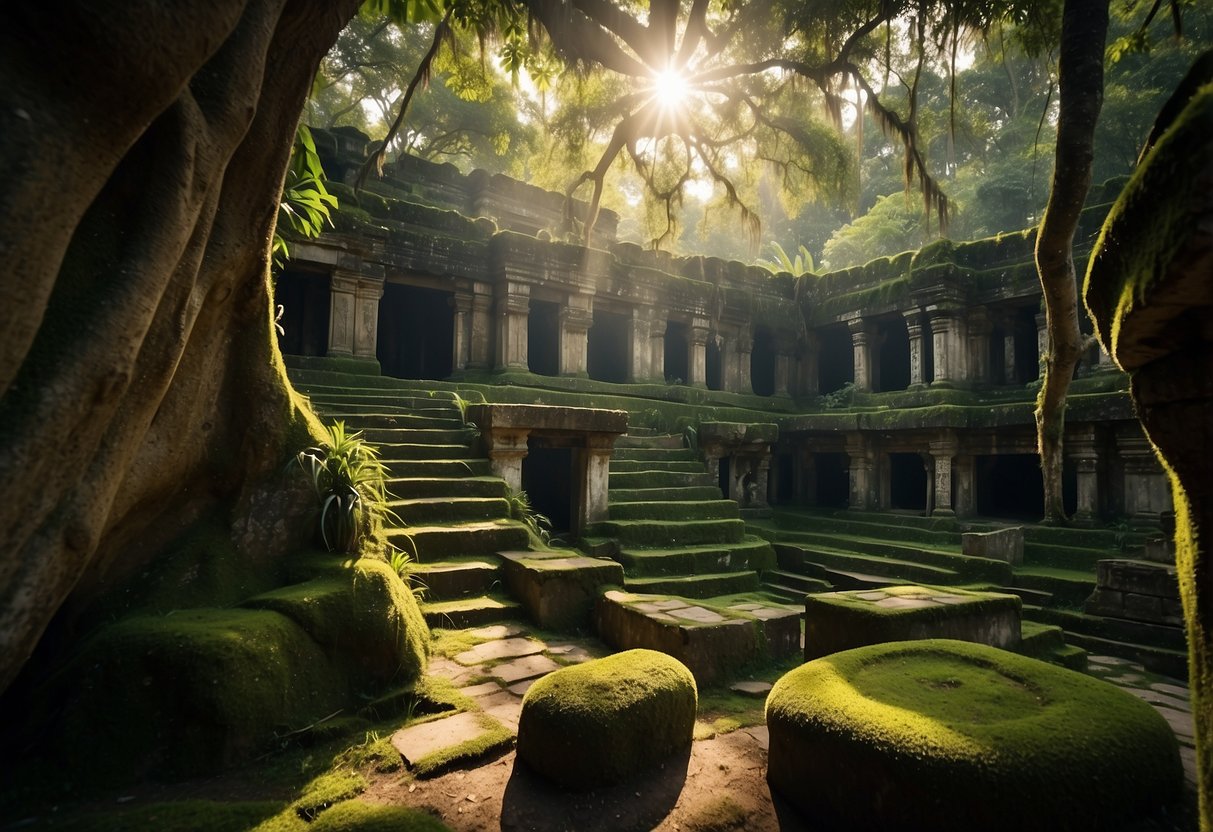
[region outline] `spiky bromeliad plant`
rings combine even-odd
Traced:
[[[381,520],[389,514],[384,484],[386,470],[375,447],[363,439],[360,431],[348,432],[343,421],[338,421],[326,429],[325,442],[298,452],[297,461],[309,476],[321,504],[319,527],[322,542],[329,552],[352,552],[377,519]]]

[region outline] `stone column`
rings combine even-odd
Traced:
[[[588,330],[593,325],[592,306],[592,298],[584,295],[574,295],[568,298],[567,304],[559,310],[560,348],[559,375],[564,376],[574,376],[585,377],[587,373],[588,347]]]
[[[935,310],[930,313],[930,324],[934,348],[934,377],[931,384],[936,387],[951,387],[965,380],[964,351],[960,320],[954,312],[947,310]]]
[[[924,385],[924,360],[922,315],[921,310],[916,308],[902,313],[907,327],[910,355],[910,378],[909,389],[918,389]]]
[[[767,507],[769,504],[769,494],[770,486],[769,473],[771,458],[768,448],[768,453],[760,458],[757,463],[757,468],[755,475],[757,486],[755,504],[758,507]]]
[[[460,292],[451,297],[451,304],[454,314],[453,341],[453,367],[457,372],[466,369],[470,360],[473,298],[472,294]]]
[[[356,324],[356,298],[359,280],[355,274],[335,272],[330,276],[330,320],[327,355],[347,357],[353,356],[354,352]]]
[[[847,435],[846,452],[849,457],[849,478],[850,482],[849,509],[868,510],[873,507],[874,501],[872,476],[873,470],[873,458],[866,439],[863,434],[854,433]]]
[[[706,345],[709,332],[709,320],[696,318],[692,322],[688,332],[688,385],[696,387],[706,388]]]
[[[515,491],[522,491],[522,460],[527,456],[529,428],[520,428],[516,429],[494,429],[484,436],[493,473],[504,480]]]
[[[584,530],[586,525],[606,520],[608,516],[609,465],[615,437],[611,435],[591,434],[586,441],[586,459],[583,498],[578,502],[582,508],[582,516],[578,518],[578,533]]]
[[[971,455],[960,455],[955,458],[952,467],[955,497],[954,508],[957,517],[970,517],[976,513],[975,475],[976,471],[975,458]]]
[[[888,453],[877,453],[874,472],[875,476],[877,497],[875,507],[880,510],[885,511],[892,508],[891,493],[891,460]]]
[[[1077,507],[1072,521],[1076,526],[1093,527],[1098,519],[1100,511],[1099,490],[1099,455],[1097,447],[1097,439],[1094,427],[1089,425],[1069,430],[1065,439],[1065,450],[1068,457],[1074,461],[1077,474]]]
[[[490,285],[477,283],[472,297],[469,331],[469,348],[467,369],[487,369],[492,366],[492,312],[493,302]]]
[[[736,339],[734,335],[722,331],[717,333],[717,341],[719,349],[721,372],[721,386],[724,391],[736,392],[738,385],[737,370]]]
[[[977,385],[985,385],[991,383],[990,360],[990,338],[993,326],[989,315],[983,307],[974,307],[969,310],[967,323],[968,341],[968,380]]]
[[[853,348],[854,386],[857,390],[868,391],[872,390],[872,365],[869,352],[869,327],[863,318],[853,318],[848,322]]]
[[[1043,371],[1043,360],[1049,351],[1050,341],[1047,326],[1047,316],[1043,313],[1038,313],[1035,317],[1037,327],[1038,365],[1041,369],[1037,372],[1039,378]]]
[[[749,394],[753,392],[751,370],[753,341],[751,328],[747,327],[740,330],[737,339],[737,383],[736,392]]]
[[[377,341],[378,307],[384,292],[384,281],[360,276],[357,282],[355,297],[355,323],[353,353],[356,358],[375,360],[377,356]]]
[[[1013,314],[1007,313],[1003,318],[1004,335],[1003,344],[1003,365],[1004,383],[1010,385],[1018,383],[1017,376],[1016,345],[1016,322]]]
[[[663,310],[652,313],[650,329],[650,354],[649,377],[656,382],[664,381],[664,352],[665,346],[664,341],[667,325],[667,312]]]
[[[649,380],[650,374],[652,341],[651,337],[652,321],[641,308],[633,308],[628,320],[629,326],[629,360],[627,381],[633,383]]]
[[[806,337],[804,351],[802,355],[800,370],[800,376],[802,381],[800,393],[807,396],[817,395],[819,391],[819,353],[820,349],[819,340],[815,332],[809,332]]]
[[[929,445],[934,464],[934,488],[932,516],[954,516],[952,498],[952,462],[957,450],[957,444],[955,438],[946,435],[944,438],[932,440]]]
[[[794,338],[786,338],[777,339],[775,346],[774,396],[790,396],[791,369],[796,347]]]
[[[520,283],[508,282],[504,288],[504,294],[497,299],[497,336],[496,365],[499,369],[518,370],[528,370],[528,345],[529,285]]]

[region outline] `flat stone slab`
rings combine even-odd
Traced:
[[[461,688],[460,692],[468,696],[474,697],[481,697],[496,693],[502,690],[501,686],[495,682],[487,682],[469,687]]]
[[[911,585],[887,587],[879,591],[859,590],[815,594],[806,596],[804,654],[806,661],[853,648],[880,643],[933,638],[948,638],[985,644],[1005,649],[1015,649],[1020,641],[1022,601],[1015,595],[954,589],[945,590]]]
[[[465,666],[482,663],[489,661],[526,656],[542,652],[544,644],[527,638],[511,638],[486,642],[456,655],[455,661]]]
[[[543,675],[561,667],[555,662],[544,655],[530,655],[496,666],[488,672],[492,675],[502,680],[507,684],[511,684]]]
[[[695,606],[688,607],[671,610],[668,614],[679,618],[689,620],[698,623],[706,623],[710,624],[722,622],[726,620],[724,616],[703,607]]]
[[[730,690],[750,696],[758,698],[765,697],[772,687],[770,683],[759,681],[740,681],[730,685]]]
[[[510,686],[508,689],[509,692],[519,697],[524,696],[527,691],[538,679],[528,679]]]
[[[525,634],[525,630],[522,626],[515,625],[497,624],[469,630],[467,634],[473,638],[489,640],[506,639]]]
[[[1150,689],[1180,697],[1186,700],[1190,699],[1190,692],[1188,688],[1168,683],[1155,683],[1150,685]]]
[[[474,713],[460,713],[451,716],[399,730],[391,738],[392,745],[401,755],[405,762],[411,766],[435,752],[461,744],[488,732],[482,725],[479,715]]]
[[[431,660],[427,671],[429,675],[441,677],[449,680],[458,685],[468,681],[473,678],[485,675],[485,668],[478,664],[465,667],[449,659],[441,657]]]

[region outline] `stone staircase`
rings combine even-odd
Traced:
[[[684,447],[681,434],[645,434],[634,430],[618,440],[610,462],[609,517],[590,530],[596,547],[624,565],[625,589],[630,592],[664,594],[697,599],[751,592],[759,589],[759,571],[774,566],[774,554],[768,541],[747,533],[736,501],[722,499],[721,491],[696,454]]]
[[[530,540],[525,526],[511,518],[506,483],[492,474],[489,461],[475,452],[476,432],[466,426],[450,393],[423,395],[412,389],[388,387],[390,380],[374,378],[375,386],[358,386],[359,378],[350,376],[348,384],[334,385],[330,376],[318,376],[302,370],[289,371],[294,387],[309,397],[315,410],[327,422],[342,420],[350,430],[362,431],[363,438],[377,445],[388,474],[389,505],[402,522],[386,529],[388,540],[413,557],[409,580],[423,589],[422,610],[429,625],[437,627],[468,627],[521,616],[521,606],[504,592],[499,552],[528,549]]]

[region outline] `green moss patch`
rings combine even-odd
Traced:
[[[133,830],[155,830],[159,832],[196,832],[201,829],[210,832],[244,832],[281,810],[281,803],[262,801],[224,802],[204,800],[190,800],[137,806],[106,813],[87,813],[54,821],[48,827],[65,832],[129,832]]]
[[[523,700],[518,737],[518,757],[534,770],[565,787],[584,789],[627,780],[662,761],[691,743],[697,704],[697,691],[694,678],[686,667],[672,657],[650,650],[633,650],[556,671],[533,684]]]
[[[785,675],[767,699],[767,723],[771,737],[768,774],[770,785],[809,816],[842,828],[953,829],[1099,829],[1118,825],[1180,796],[1182,772],[1176,739],[1156,710],[1120,689],[1090,677],[990,647],[945,639],[868,646],[817,659]]]
[[[312,821],[330,807],[342,801],[348,800],[364,792],[368,782],[358,773],[346,770],[336,770],[317,777],[306,786],[298,799],[292,804],[291,809],[302,819]]]
[[[445,832],[449,828],[433,816],[421,811],[405,807],[371,804],[357,800],[350,800],[323,813],[309,828],[313,832]]]

